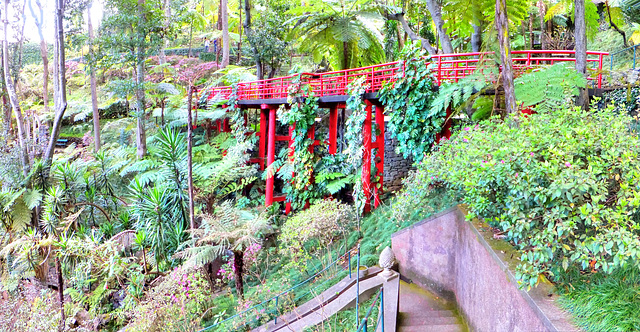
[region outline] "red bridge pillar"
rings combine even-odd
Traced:
[[[377,148],[375,160],[377,175],[379,179],[377,184],[374,188],[374,205],[376,208],[381,204],[380,196],[383,192],[383,186],[384,180],[383,176],[384,168],[384,159],[385,137],[384,109],[384,107],[380,105],[375,105],[375,120],[377,127],[379,131],[376,137],[375,147]]]
[[[276,117],[276,113],[277,107],[270,105],[262,105],[263,110],[267,106],[269,114],[268,133],[267,146],[267,167],[271,166],[275,160]],[[266,180],[266,187],[265,204],[267,207],[273,204],[274,184],[274,180],[275,174],[271,175],[273,176],[268,176]]]

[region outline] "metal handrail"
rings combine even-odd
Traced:
[[[361,321],[356,332],[367,332],[368,325],[368,321],[371,315],[373,309],[378,301],[379,299],[380,303],[378,317],[374,331],[377,330],[378,325],[382,322],[382,332],[384,332],[384,318],[383,295],[383,287],[381,287],[377,294],[375,299],[369,308],[363,319]]]
[[[349,265],[349,273],[351,276],[351,264],[350,260],[351,256],[351,249],[339,257],[332,262],[320,271],[316,273],[312,276],[301,282],[276,295],[266,300],[243,311],[234,315],[214,324],[204,328],[197,332],[207,331],[211,329],[229,321],[235,318],[246,314],[260,307],[263,307],[271,301],[275,301],[276,309],[278,311],[277,307],[279,298],[284,295],[301,286],[315,279],[334,265],[343,258],[347,256],[349,260],[348,267]],[[333,279],[337,274],[320,284],[320,286],[328,281]],[[299,299],[307,295],[310,291],[301,296],[297,298]],[[274,322],[277,323],[277,314]]]
[[[635,69],[636,67],[637,52],[639,47],[640,47],[640,44],[639,44],[611,53],[610,56],[610,70],[613,71],[613,64],[615,55],[623,53],[629,50],[633,49],[633,65],[632,69]]]

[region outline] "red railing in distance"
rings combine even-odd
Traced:
[[[385,82],[393,81],[401,69],[400,62],[388,63],[365,67],[322,73],[300,73],[300,81],[309,84],[316,97],[343,95],[347,95],[346,86],[356,79],[364,76],[368,85],[366,92],[371,93],[379,91]],[[441,54],[431,56],[435,79],[437,85],[447,82],[454,82],[473,73],[479,68],[482,61],[493,61],[489,58],[493,52],[477,53]],[[238,84],[238,100],[262,100],[287,98],[289,87],[293,85],[298,75],[288,76]],[[543,66],[547,66],[562,62],[576,62],[574,50],[527,50],[525,51],[512,51],[512,58],[515,74],[518,75],[529,69]],[[587,54],[588,80],[593,82],[593,86],[602,87],[602,79],[603,57],[610,53],[589,51]],[[231,87],[214,87],[210,92],[209,98],[216,96],[227,99],[231,92]]]

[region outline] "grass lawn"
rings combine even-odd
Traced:
[[[636,266],[630,266],[607,276],[601,274],[578,277],[576,281],[572,283],[573,289],[569,286],[565,287],[560,302],[563,307],[572,313],[578,326],[588,331],[600,332],[611,331],[640,331],[640,269]]]

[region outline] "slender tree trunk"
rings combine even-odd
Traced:
[[[445,54],[450,54],[454,53],[450,39],[444,27],[444,20],[442,19],[441,8],[440,3],[436,0],[426,0],[427,6],[432,18],[433,22],[435,23],[437,32],[439,37],[442,49]]]
[[[473,24],[473,32],[471,38],[472,52],[479,52],[481,51],[482,43],[482,29],[480,25]]]
[[[137,148],[137,155],[138,159],[143,159],[147,151],[146,140],[146,133],[144,121],[145,121],[145,104],[144,85],[145,79],[144,58],[145,48],[144,33],[139,29],[138,36],[138,43],[136,59],[137,64],[136,77],[136,84],[137,132],[136,138]],[[138,0],[138,7],[140,18],[140,25],[143,25],[146,18],[143,14],[143,8],[145,4],[145,0]]]
[[[241,251],[234,251],[233,263],[234,265],[235,280],[236,290],[239,298],[239,302],[244,302],[243,277],[243,272],[244,264],[243,259],[244,253]]]
[[[575,13],[574,17],[575,25],[574,33],[575,41],[575,53],[576,61],[575,66],[577,72],[585,75],[587,66],[587,43],[586,30],[585,7],[585,0],[575,0]],[[588,90],[584,88],[581,88],[575,104],[586,109],[588,106]]]
[[[51,130],[49,143],[43,159],[49,164],[52,160],[61,125],[62,119],[67,107],[65,68],[64,26],[63,21],[65,0],[56,0],[55,34],[54,45],[54,96],[55,112],[53,124]]]
[[[29,0],[29,8],[34,19],[39,34],[40,40],[40,52],[43,64],[43,97],[44,109],[45,113],[49,112],[48,106],[49,102],[48,89],[49,72],[48,67],[48,55],[47,44],[44,38],[42,29],[43,15],[43,10],[41,4],[39,0],[35,0],[36,5],[38,6],[39,12],[37,15],[35,11],[31,0]]]
[[[538,2],[538,6],[540,13],[540,37],[541,49],[545,51],[548,47],[545,36],[546,28],[545,20],[544,18],[546,14],[546,7],[543,0],[539,0]]]
[[[195,229],[194,195],[193,176],[192,157],[193,135],[192,107],[192,98],[193,88],[190,84],[188,92],[188,115],[187,119],[188,124],[187,133],[187,159],[188,181],[189,209],[189,220],[191,229]]]
[[[403,36],[404,34],[400,25],[396,24],[396,33],[398,41],[398,46],[400,51],[401,50],[404,48],[405,44]]]
[[[192,41],[193,25],[193,21],[190,26],[189,34],[188,51],[188,57],[192,57]]]
[[[253,41],[252,42],[253,32],[251,25],[251,15],[250,11],[251,9],[250,0],[244,0],[244,5],[245,17],[244,28],[249,42],[253,50],[253,53],[256,64],[257,71],[256,73],[258,80],[263,80],[264,76],[262,69],[262,62],[260,58],[260,54]]]
[[[348,69],[350,68],[349,53],[349,46],[348,42],[343,42],[343,64],[342,69]]]
[[[508,29],[508,22],[506,8],[506,0],[496,0],[495,12],[495,22],[500,48],[502,67],[503,89],[504,87],[506,112],[511,113],[515,112],[516,108],[514,85],[513,65],[511,56],[509,32]]]
[[[57,282],[60,305],[60,309],[61,319],[59,328],[60,332],[65,330],[65,324],[66,318],[65,320],[64,305],[64,284],[63,280],[61,264],[57,256],[55,260],[57,275]]]
[[[93,116],[94,134],[94,145],[96,154],[100,150],[101,146],[100,127],[99,119],[100,119],[98,107],[97,95],[96,86],[95,63],[93,48],[94,35],[93,30],[90,10],[93,2],[91,1],[89,4],[87,11],[87,17],[88,31],[89,41],[90,67],[90,80],[91,96]]]
[[[229,65],[230,49],[230,44],[228,20],[229,19],[228,12],[228,0],[221,0],[221,8],[222,18],[221,16],[222,24],[222,44],[223,52],[221,68],[225,68]]]
[[[239,36],[238,48],[237,59],[237,63],[239,64],[241,60],[242,48],[242,42],[243,28],[242,24],[238,24]],[[243,3],[239,2],[239,21],[242,22],[242,4]]]
[[[2,17],[4,30],[3,49],[3,68],[5,84],[9,99],[14,115],[16,118],[18,133],[18,142],[20,146],[21,154],[21,162],[23,170],[23,175],[26,177],[29,171],[29,157],[25,140],[25,128],[22,113],[16,93],[14,84],[10,76],[9,65],[8,36],[8,32],[7,34],[9,24],[8,17],[8,6],[9,0],[4,0],[4,7],[2,11]],[[10,122],[10,116],[8,120]]]
[[[170,0],[163,0],[163,5],[165,20],[165,28],[169,29],[171,17],[171,13]],[[165,48],[168,46],[166,45],[168,41],[165,36],[163,36],[163,40],[160,47],[159,54],[159,64],[163,64],[166,63],[166,59]]]
[[[533,50],[534,41],[533,24],[533,14],[530,14],[529,18],[529,22],[528,26],[529,30],[529,49],[532,50]]]
[[[49,68],[47,44],[43,38],[40,43],[40,50],[43,63],[43,94],[44,112],[47,113],[49,112],[49,97],[48,93],[49,73],[48,66]]]

